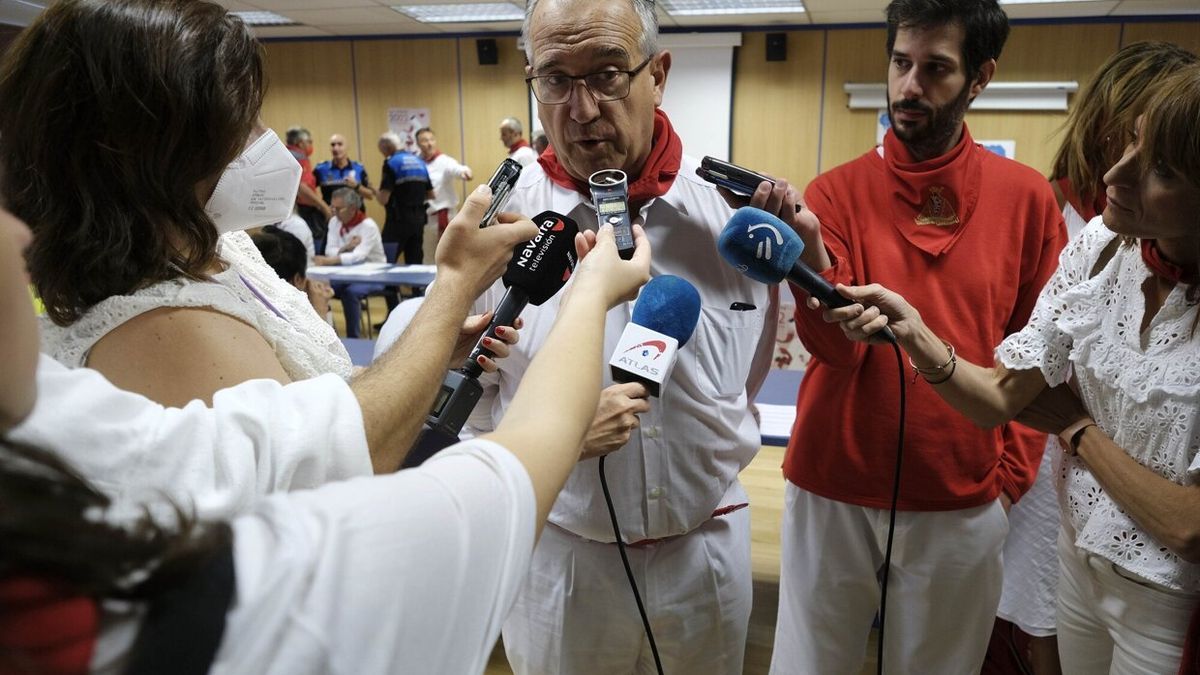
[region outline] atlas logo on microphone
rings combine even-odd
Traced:
[[[635,345],[626,350],[626,353],[637,350],[641,350],[640,355],[643,359],[648,357],[652,360],[657,360],[667,350],[667,344],[661,340],[652,340]]]

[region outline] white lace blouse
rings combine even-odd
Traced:
[[[1120,246],[1105,268],[1090,279],[1088,274],[1114,235],[1097,216],[1062,252],[1059,268],[1043,290],[1028,325],[1005,340],[997,349],[997,358],[1009,369],[1039,368],[1052,387],[1073,378],[1083,402],[1102,431],[1139,463],[1180,486],[1197,484],[1200,471],[1200,335],[1191,333],[1199,310],[1186,302],[1184,286],[1174,288],[1144,334],[1139,332],[1145,308],[1142,284],[1150,276],[1137,247]],[[1185,562],[1142,529],[1109,497],[1079,457],[1059,457],[1059,506],[1078,547],[1108,560],[1139,577],[1178,590],[1200,592],[1200,565]]]
[[[290,379],[301,380],[332,372],[348,380],[351,373],[351,364],[347,351],[332,328],[313,309],[306,295],[280,279],[264,261],[249,236],[242,231],[221,236],[218,245],[218,255],[228,268],[212,276],[210,282],[181,278],[161,282],[126,295],[110,297],[93,306],[83,317],[65,328],[46,319],[42,321],[42,351],[68,367],[83,367],[94,345],[109,332],[138,315],[164,307],[204,307],[232,316],[255,328],[273,349]]]

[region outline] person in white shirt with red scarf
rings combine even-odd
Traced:
[[[606,375],[598,413],[585,440],[585,452],[616,450],[605,461],[620,528],[667,673],[741,673],[751,598],[750,522],[747,496],[736,477],[760,448],[760,430],[750,405],[771,364],[777,295],[766,286],[749,280],[719,259],[716,240],[733,211],[714,187],[695,177],[696,161],[686,155],[666,113],[659,110],[672,56],[658,49],[654,4],[645,0],[599,3],[576,0],[539,0],[528,4],[524,30],[531,84],[551,147],[523,172],[506,208],[529,214],[549,209],[574,219],[583,230],[597,227],[586,178],[599,169],[620,169],[628,175],[630,212],[634,223],[642,223],[655,252],[651,275],[676,274],[696,285],[703,304],[698,326],[659,398],[650,399],[641,384],[614,384]],[[629,673],[655,667],[619,554],[600,487],[596,460],[577,466],[552,512],[523,591],[503,630],[505,649],[514,673]],[[528,365],[545,340],[559,310],[556,298],[525,309],[521,341],[495,377],[484,377],[485,393],[471,424],[482,431],[503,418]],[[794,194],[782,180],[774,193],[763,188],[755,204],[796,218]],[[632,313],[627,303],[608,312],[605,355],[611,354]],[[477,302],[476,312],[494,308],[504,289],[497,284]]]

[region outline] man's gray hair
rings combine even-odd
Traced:
[[[361,210],[364,204],[362,196],[355,189],[347,187],[343,187],[334,191],[331,197],[331,201],[334,199],[342,199],[345,204],[357,210]]]
[[[507,117],[501,121],[500,127],[508,129],[518,134],[523,134],[523,128],[521,123],[518,119],[511,117]]]
[[[307,140],[311,140],[311,135],[308,129],[298,126],[294,126],[287,129],[285,140],[288,145],[296,145],[300,142]]]
[[[658,53],[658,35],[659,29],[654,0],[630,0],[638,16],[642,27],[640,46],[643,58],[648,58]],[[526,57],[530,65],[536,67],[534,63],[533,49],[530,39],[530,28],[531,18],[535,12],[540,0],[527,0],[526,11],[522,27],[521,38],[524,45]]]
[[[382,134],[379,139],[380,143],[387,143],[395,150],[399,150],[405,146],[399,135],[393,131],[387,131]]]

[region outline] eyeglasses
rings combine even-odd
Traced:
[[[582,80],[587,90],[597,102],[621,100],[629,96],[631,79],[643,70],[654,57],[650,56],[633,70],[605,70],[578,76],[557,74],[527,77],[526,81],[539,103],[546,105],[562,104],[569,101],[575,89],[575,82]]]

